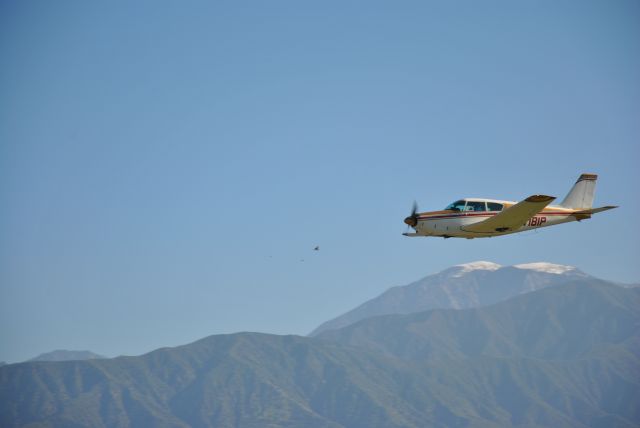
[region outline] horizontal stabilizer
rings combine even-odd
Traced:
[[[618,206],[606,206],[602,207],[583,210],[582,210],[574,212],[574,214],[593,214],[597,213],[616,208],[618,208]]]
[[[504,210],[498,214],[483,221],[465,226],[464,225],[463,230],[471,232],[484,233],[503,232],[518,229],[532,217],[541,211],[555,199],[555,197],[544,195],[533,195]]]
[[[594,208],[576,211],[572,214],[578,221],[591,218],[591,215],[597,213],[616,208],[619,206],[603,206],[605,207]]]

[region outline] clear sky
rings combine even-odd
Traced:
[[[140,354],[162,346],[176,346],[212,334],[254,331],[301,334],[393,286],[403,285],[455,264],[484,259],[502,264],[544,261],[573,265],[601,278],[626,282],[640,281],[640,225],[635,215],[640,209],[640,3],[636,1],[552,1],[525,2],[495,1],[320,2],[276,1],[157,2],[3,1],[0,10],[0,361],[17,362],[54,349],[88,349],[108,356]],[[440,209],[457,198],[472,196],[518,200],[537,192],[563,197],[581,172],[599,173],[596,204],[622,206],[588,220],[521,235],[475,240],[412,239],[401,236],[414,198],[423,210]]]

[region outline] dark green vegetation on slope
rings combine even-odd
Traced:
[[[465,310],[436,310],[404,316],[385,316],[364,320],[344,329],[325,333],[317,338],[246,333],[214,336],[181,347],[161,349],[142,356],[86,361],[21,363],[0,367],[0,426],[31,426],[302,427],[501,427],[505,426],[606,427],[631,427],[640,425],[640,335],[640,289],[625,289],[599,281],[583,281],[533,292],[486,308]]]

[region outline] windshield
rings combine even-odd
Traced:
[[[459,200],[459,201],[454,202],[449,205],[444,209],[447,210],[460,211],[458,212],[464,211],[465,203],[467,203],[463,200]]]

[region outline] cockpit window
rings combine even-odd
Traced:
[[[487,204],[489,211],[502,211],[503,207],[503,204],[491,202],[487,202]]]
[[[465,211],[479,212],[486,211],[485,201],[467,201]]]
[[[459,200],[449,205],[444,209],[447,210],[459,211],[458,212],[464,211],[466,201],[462,200]]]

